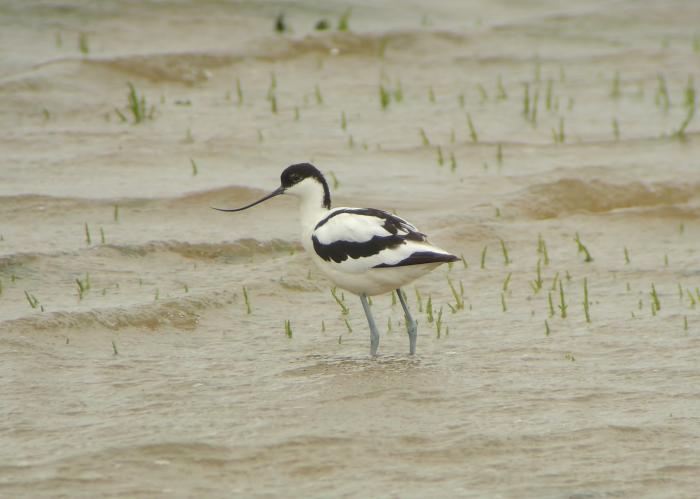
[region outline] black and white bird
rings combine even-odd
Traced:
[[[338,287],[359,295],[368,321],[371,334],[371,356],[376,355],[379,342],[379,334],[366,297],[385,293],[395,290],[405,313],[410,345],[409,351],[412,356],[416,348],[417,325],[410,313],[400,288],[429,272],[441,264],[458,260],[455,256],[429,243],[426,236],[410,223],[396,216],[381,210],[369,208],[332,208],[328,184],[320,171],[308,162],[289,166],[281,173],[281,186],[261,199],[243,207],[234,209],[214,208],[220,211],[231,212],[242,211],[278,195],[290,194],[300,198],[302,245],[322,273]]]

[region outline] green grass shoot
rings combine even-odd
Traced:
[[[437,151],[437,160],[438,166],[443,166],[444,164],[444,158],[441,146],[438,145],[436,149]]]
[[[119,354],[115,340],[112,340],[113,354],[113,355],[117,356]]]
[[[347,128],[347,122],[346,115],[344,111],[342,111],[341,114],[341,129],[345,131]]]
[[[91,237],[89,227],[86,221],[84,224],[85,239],[88,246],[91,245]]]
[[[552,295],[552,291],[550,291],[549,290],[548,295],[549,316],[549,317],[553,317],[555,315],[555,311],[553,303]]]
[[[443,307],[441,306],[439,310],[438,309],[437,317],[435,321],[436,329],[436,336],[439,340],[441,336],[442,324]]]
[[[542,256],[544,265],[548,266],[550,262],[547,249],[546,243],[543,238],[541,234],[538,234],[538,242],[537,253]]]
[[[628,250],[626,246],[624,248],[624,254],[625,264],[630,264],[630,259]]]
[[[420,127],[419,132],[422,140],[422,144],[424,147],[428,147],[430,146],[430,142],[424,129]]]
[[[561,316],[563,319],[567,317],[567,310],[568,306],[565,301],[565,297],[563,287],[561,280],[559,282],[559,292],[560,302],[558,306],[560,310]]]
[[[113,218],[114,222],[119,222],[119,205],[115,204],[114,206],[113,213]]]
[[[346,319],[345,317],[344,322],[348,331],[348,333],[352,333],[352,329],[350,324],[347,318]]]
[[[503,239],[500,239],[500,244],[502,251],[504,261],[504,265],[508,266],[512,261],[511,259],[510,261],[508,250],[505,243]]]
[[[383,84],[379,84],[379,94],[380,106],[382,110],[386,110],[390,104],[390,94],[389,89],[385,88]]]
[[[285,17],[284,13],[279,13],[275,21],[275,31],[278,33],[283,33],[287,31],[287,26],[285,21]]]
[[[343,315],[348,315],[349,311],[349,309],[345,304],[341,298],[337,296],[337,289],[338,288],[335,287],[331,288],[331,293],[334,299],[341,309],[342,316]]]
[[[89,48],[89,42],[87,34],[83,33],[79,33],[78,43],[78,47],[81,54],[85,55],[89,54],[90,49]]]
[[[497,145],[496,156],[497,164],[502,167],[503,161],[503,150],[502,143],[498,143]]]
[[[612,124],[613,136],[615,141],[619,141],[620,139],[620,132],[619,123],[616,117],[612,119]]]
[[[660,302],[654,283],[652,281],[650,296],[652,300],[652,310],[656,309],[655,310],[656,312],[660,311],[661,307]]]
[[[347,8],[341,15],[338,22],[338,31],[348,31],[349,29],[349,19],[351,15],[353,9],[349,8]]]
[[[541,274],[541,259],[538,259],[536,269],[536,278],[530,283],[533,290],[536,295],[542,288],[543,286],[543,280]]]
[[[25,290],[24,293],[27,300],[32,309],[34,309],[38,308],[39,304],[39,302],[37,298],[32,294]]]
[[[547,82],[546,92],[545,97],[545,107],[547,111],[551,111],[552,107],[553,87],[553,81],[550,77]]]
[[[426,307],[425,307],[427,319],[429,323],[433,323],[434,319],[433,313],[432,298],[430,294],[426,303]]]
[[[682,140],[686,140],[686,134],[685,132],[688,126],[693,119],[695,114],[695,106],[689,108],[686,117],[677,130],[673,132],[673,137]]]
[[[403,101],[403,92],[402,85],[400,80],[398,80],[397,85],[394,91],[394,98],[397,103],[399,103]]]
[[[578,250],[578,253],[584,253],[584,257],[585,255],[584,261],[588,263],[593,261],[593,259],[590,254],[585,245],[581,242],[580,237],[578,232],[576,232],[574,240],[576,242]]]
[[[551,332],[550,327],[547,320],[545,319],[544,323],[545,325],[545,336],[550,336]]]
[[[284,323],[285,335],[286,333],[287,338],[292,339],[293,335],[293,333],[290,320],[285,320]]]
[[[529,84],[525,82],[524,87],[523,106],[523,110],[522,112],[525,117],[528,118],[530,114],[530,103],[529,88]]]
[[[467,113],[467,121],[470,132],[471,141],[475,143],[478,142],[478,135],[470,115],[471,114]]]
[[[323,105],[324,101],[319,84],[317,84],[316,83],[314,93],[315,91],[315,98],[318,105]]]
[[[563,144],[566,140],[565,129],[565,122],[562,116],[559,121],[559,126],[558,130],[552,129],[552,133],[554,142],[559,144]]]
[[[657,76],[657,90],[655,96],[655,103],[658,107],[662,107],[666,112],[670,107],[671,103],[665,78],[660,72]]]
[[[238,106],[242,105],[244,101],[244,96],[241,83],[239,78],[237,76],[236,80],[236,84],[237,104]]]
[[[100,227],[100,234],[101,244],[106,244],[106,240],[105,233],[103,227]]]
[[[198,167],[194,159],[190,158],[190,162],[192,170],[192,176],[196,176],[198,173]]]
[[[459,293],[448,276],[447,280],[452,294],[455,300],[455,305],[453,310],[464,310],[464,296],[463,298],[464,290],[463,286],[460,280],[460,291]]]
[[[502,292],[501,291],[500,296],[502,308],[502,312],[507,312],[507,306],[505,298],[505,294]]]
[[[485,265],[487,252],[488,246],[484,246],[483,250],[482,250],[480,262],[480,267],[481,269],[485,269]]]
[[[414,287],[416,298],[418,304],[419,312],[422,313],[423,311],[423,304],[422,297],[418,288]],[[392,293],[392,305],[396,303],[395,293]]]
[[[247,290],[245,286],[243,286],[242,289],[245,304],[246,308],[246,314],[251,314],[252,312],[249,296]]]
[[[508,290],[509,284],[512,277],[512,272],[509,272],[504,281],[502,285],[502,288],[503,292],[507,292]]]
[[[460,255],[460,260],[462,261],[464,270],[465,269],[468,269],[468,263],[465,258],[463,254]]]

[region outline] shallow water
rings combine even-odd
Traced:
[[[700,320],[699,309],[700,121],[692,120],[680,137],[677,133],[688,113],[687,78],[700,82],[699,9],[693,1],[632,3],[487,2],[373,3],[354,6],[348,32],[313,32],[315,21],[326,16],[334,25],[347,4],[224,2],[16,2],[0,5],[0,283],[0,496],[223,496],[480,497],[693,497],[700,486]],[[429,234],[433,242],[464,257],[466,263],[438,269],[405,290],[419,322],[418,356],[410,358],[400,309],[389,296],[375,297],[373,308],[382,333],[379,358],[369,359],[369,335],[359,299],[344,294],[350,313],[344,317],[299,244],[295,200],[281,197],[238,215],[213,212],[209,206],[238,206],[274,189],[284,165],[310,160],[333,178],[333,204],[393,209]],[[122,122],[114,109],[127,114],[127,81],[154,107],[153,118],[137,125]],[[294,33],[276,36],[271,26],[281,10]],[[387,110],[380,107],[379,85],[393,94]],[[464,309],[458,308],[447,279],[463,293]],[[574,240],[577,233],[594,260],[587,263]],[[77,50],[80,32],[87,34],[88,54]],[[589,323],[584,312],[584,278],[590,300]],[[426,314],[428,296],[435,310],[432,323]],[[291,320],[293,338],[285,336],[284,319]],[[539,235],[546,244],[548,264],[538,246]],[[273,79],[277,114],[268,97]]]

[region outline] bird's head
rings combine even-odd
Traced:
[[[256,205],[273,197],[283,194],[289,194],[303,198],[312,198],[322,194],[322,206],[326,208],[330,208],[330,195],[327,183],[321,172],[315,167],[309,163],[299,163],[287,167],[281,174],[279,187],[266,196],[250,204],[240,208],[230,209],[213,208],[219,211],[234,212],[241,211]]]

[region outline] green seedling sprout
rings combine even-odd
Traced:
[[[318,105],[322,105],[324,102],[320,87],[317,83],[315,86],[315,98]]]
[[[115,204],[114,206],[113,213],[113,218],[114,222],[119,222],[119,205]]]
[[[245,286],[243,286],[242,289],[243,294],[244,298],[244,302],[246,307],[246,314],[249,314],[248,315],[252,313],[249,297],[247,290]]]
[[[693,119],[695,114],[695,106],[688,108],[688,112],[686,117],[677,130],[673,133],[673,137],[674,137],[680,140],[686,140],[686,134],[685,132],[688,126]]]
[[[420,127],[419,131],[422,140],[422,144],[424,147],[428,147],[430,146],[430,142],[424,129]]]
[[[504,281],[502,285],[502,289],[504,293],[508,291],[509,284],[512,276],[512,272],[509,272]]]
[[[287,26],[284,17],[285,17],[284,13],[280,13],[276,18],[275,23],[275,31],[278,33],[283,33],[287,31]]]
[[[475,128],[470,115],[471,114],[467,113],[467,121],[470,132],[471,141],[475,143],[478,142],[478,136]]]
[[[523,107],[523,115],[527,118],[530,114],[530,105],[529,88],[529,84],[525,82],[524,86]]]
[[[684,316],[684,328],[683,326],[684,331],[687,331],[688,329],[688,321],[687,316]]]
[[[545,336],[550,336],[551,331],[547,320],[545,319],[544,323],[545,325]]]
[[[190,162],[192,170],[192,176],[196,176],[198,173],[198,167],[194,159],[190,158]]]
[[[87,34],[83,33],[79,33],[78,43],[78,47],[81,53],[81,54],[86,55],[89,53],[89,45],[88,38]]]
[[[37,298],[32,294],[25,290],[24,293],[27,300],[32,309],[35,309],[39,307],[39,302]]]
[[[551,111],[552,107],[553,87],[553,81],[550,77],[547,82],[545,98],[545,106],[547,111]]]
[[[240,106],[242,105],[244,100],[244,96],[241,83],[239,78],[237,76],[236,81],[236,87],[237,101],[237,105]]]
[[[458,293],[450,278],[448,276],[447,280],[452,294],[455,300],[455,305],[452,311],[460,310],[464,310],[463,286],[460,280],[460,292]]]
[[[438,166],[443,166],[444,164],[444,158],[441,146],[438,145],[436,148],[437,156],[437,160]]]
[[[653,282],[652,281],[650,294],[652,301],[652,312],[655,309],[656,312],[660,311],[661,307],[659,298]],[[655,311],[654,314],[655,316]]]
[[[113,354],[115,356],[117,356],[119,354],[115,340],[112,340]]]
[[[438,340],[441,336],[442,322],[443,307],[441,306],[438,312],[437,317],[435,322],[436,328],[436,334]]]
[[[535,295],[542,289],[543,285],[543,280],[541,274],[541,261],[539,258],[537,262],[536,273],[536,279],[530,283],[533,290]]]
[[[460,255],[460,260],[462,261],[464,270],[465,269],[468,269],[468,264],[463,254]]]
[[[347,122],[346,115],[344,111],[342,111],[341,116],[341,128],[344,132],[347,128]]]
[[[345,317],[344,322],[348,331],[348,333],[352,333],[352,329],[350,324],[347,318],[346,319]]]
[[[349,29],[349,19],[351,15],[353,9],[349,8],[340,16],[338,23],[338,31],[348,31]]]
[[[285,333],[288,339],[292,339],[293,335],[291,324],[290,320],[286,320],[285,319],[284,324]]]
[[[418,304],[419,312],[422,313],[423,311],[423,304],[422,297],[417,287],[414,287],[416,298]],[[392,305],[396,303],[394,294],[392,294]]]
[[[559,307],[561,315],[562,320],[563,319],[567,317],[567,310],[568,306],[565,302],[565,297],[563,287],[561,280],[559,282],[559,287],[560,303],[558,307]]]
[[[553,291],[549,291],[548,294],[548,295],[549,317],[553,317],[555,314],[555,310],[553,305],[552,292]]]
[[[480,267],[481,269],[485,269],[485,264],[487,251],[488,247],[486,246],[484,246],[484,247],[481,254]]]
[[[546,243],[543,239],[541,234],[538,234],[538,242],[537,253],[541,255],[542,255],[544,266],[548,266],[550,262],[547,249]]]
[[[106,244],[106,239],[104,230],[101,226],[100,229],[100,234],[101,244]]]
[[[500,296],[502,308],[502,312],[507,312],[507,307],[505,298],[505,294],[502,292],[501,291]]]
[[[426,311],[427,319],[429,323],[433,323],[434,320],[433,313],[432,298],[430,294],[426,303]]]
[[[88,246],[91,245],[91,237],[89,227],[87,223],[88,222],[85,222],[84,227],[86,243]]]
[[[500,239],[500,243],[504,260],[504,265],[508,266],[512,262],[509,257],[508,251],[505,243],[503,239]]]
[[[323,334],[326,330],[325,322],[326,321],[322,320],[321,327],[321,331]]]
[[[624,248],[624,252],[625,264],[630,264],[630,259],[628,250],[626,246]]]
[[[341,309],[342,316],[343,315],[348,315],[349,311],[349,309],[345,304],[337,295],[336,287],[332,287],[334,288],[331,288],[331,293],[334,299]]]
[[[578,249],[578,253],[584,253],[585,257],[584,260],[587,264],[593,261],[593,259],[590,254],[585,245],[581,242],[580,237],[578,232],[576,232],[574,240],[576,242]]]
[[[389,90],[385,88],[383,84],[379,84],[379,93],[380,105],[382,110],[386,110],[389,106],[390,102],[390,95]]]

